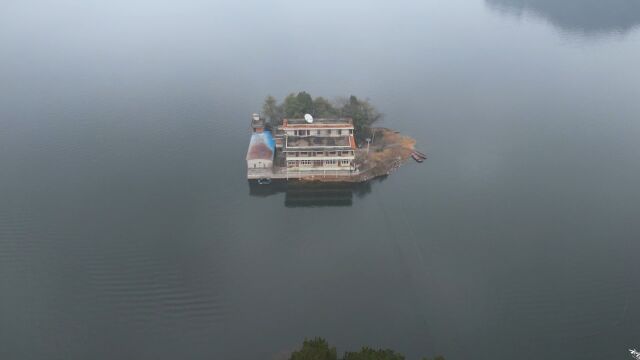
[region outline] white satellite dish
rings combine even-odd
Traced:
[[[313,118],[312,115],[308,114],[305,114],[304,116],[304,120],[305,119],[307,123],[311,123],[313,122]]]

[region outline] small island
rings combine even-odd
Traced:
[[[280,105],[273,96],[267,96],[261,114],[253,114],[251,122],[252,134],[246,158],[247,164],[247,178],[263,184],[270,183],[272,179],[277,179],[328,182],[363,182],[381,176],[388,175],[411,157],[421,163],[427,156],[415,150],[415,140],[390,129],[372,126],[383,116],[367,101],[352,96],[331,102],[322,97],[313,98],[305,91],[288,95]]]

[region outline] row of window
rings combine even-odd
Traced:
[[[294,160],[289,160],[287,163],[288,167],[307,166],[314,165],[318,166],[325,165],[335,165],[339,164],[342,166],[350,166],[350,159],[341,159],[340,161],[336,160],[298,160],[300,161]]]
[[[350,151],[335,151],[325,152],[319,151],[317,152],[296,152],[298,153],[293,152],[289,153],[291,157],[292,156],[298,156],[302,157],[313,156],[351,156],[354,154]]]
[[[308,136],[315,135],[319,136],[336,135],[352,135],[354,130],[348,129],[318,129],[316,130],[292,130],[294,131],[289,130],[287,133],[288,135],[303,136]]]

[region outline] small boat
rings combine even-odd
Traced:
[[[416,150],[414,150],[414,154],[415,154],[424,159],[427,159],[427,156],[421,152]]]
[[[259,178],[257,182],[261,185],[266,185],[271,184],[272,181],[271,178]]]
[[[420,156],[415,153],[412,153],[411,155],[414,160],[419,163],[421,163],[425,160],[424,159],[420,157]]]

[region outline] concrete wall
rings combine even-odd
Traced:
[[[248,169],[261,168],[272,168],[273,164],[272,160],[256,159],[254,160],[247,160],[247,165]]]

